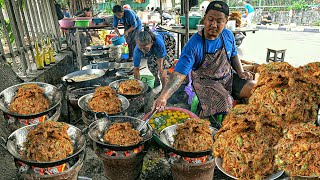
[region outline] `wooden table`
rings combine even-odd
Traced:
[[[87,30],[113,30],[113,27],[109,25],[93,25],[95,26],[83,27],[77,27],[65,28],[61,28],[62,30],[66,30],[70,32],[71,30],[75,30],[75,43],[76,49],[75,49],[77,56],[77,60],[79,67],[80,71],[83,65],[82,62],[82,57],[81,46],[79,33],[84,31]],[[119,29],[123,29],[125,27],[121,26],[117,28]]]
[[[186,43],[185,39],[186,33],[186,29],[184,28],[174,28],[167,26],[159,26],[157,27],[161,30],[168,31],[173,33],[177,33],[178,41],[178,50],[177,54],[179,58],[179,53],[180,47],[183,48]],[[239,33],[252,32],[254,33],[259,30],[255,28],[250,28],[240,27],[242,28],[237,28],[233,31],[231,31],[235,34]],[[190,36],[198,32],[198,30],[196,29],[189,29],[189,34]]]

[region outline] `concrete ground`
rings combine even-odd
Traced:
[[[286,49],[285,60],[287,62],[294,66],[299,66],[304,65],[310,62],[320,61],[320,53],[319,49],[320,45],[320,33],[302,32],[285,31],[271,30],[260,30],[254,33],[247,33],[247,35],[244,39],[242,43],[238,48],[240,58],[246,60],[250,60],[259,63],[265,63],[267,54],[267,48],[276,49]]]

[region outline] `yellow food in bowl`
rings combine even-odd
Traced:
[[[175,110],[164,110],[166,111],[159,112],[155,114],[149,122],[152,128],[156,129],[159,132],[165,128],[174,124],[184,123],[183,122],[187,119],[191,117],[186,113],[181,111]]]

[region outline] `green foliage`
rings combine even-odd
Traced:
[[[13,33],[11,27],[11,25],[9,19],[7,19],[6,21],[5,19],[5,24],[7,32],[9,33],[9,37],[10,43],[13,43],[14,42],[14,38]],[[5,37],[4,32],[5,31],[1,31],[0,33],[0,37],[3,38]]]
[[[298,10],[305,10],[309,7],[307,7],[307,2],[306,4],[305,0],[301,0],[293,2],[293,5],[289,7],[291,8],[289,9]]]
[[[313,23],[315,24],[312,25],[316,26],[320,26],[320,20],[319,20]]]
[[[105,8],[105,13],[109,15],[113,15],[112,9],[107,8],[106,10]]]

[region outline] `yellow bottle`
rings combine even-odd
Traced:
[[[37,69],[40,70],[44,69],[44,62],[42,56],[42,55],[39,50],[39,46],[37,41],[35,44],[35,52],[36,50],[35,56],[35,60]]]
[[[45,41],[43,41],[43,55],[44,61],[46,66],[50,65],[50,61],[48,47],[46,45]]]
[[[48,49],[50,62],[51,64],[55,63],[54,54],[54,50],[53,50],[50,38],[48,36],[48,45],[47,43]]]

